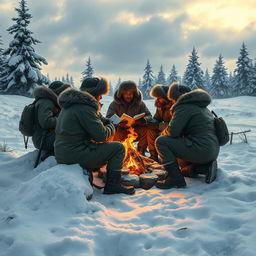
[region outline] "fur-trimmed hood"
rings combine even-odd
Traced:
[[[73,105],[78,104],[82,104],[90,106],[94,108],[95,108],[96,111],[99,111],[100,107],[99,103],[96,100],[92,95],[87,92],[83,91],[79,91],[75,89],[68,89],[63,92],[60,95],[58,99],[59,104],[63,109],[68,108]]]
[[[50,89],[48,87],[42,86],[38,86],[34,88],[33,94],[35,98],[35,100],[41,99],[45,98],[43,99],[48,99],[54,102],[55,105],[58,106],[58,102],[57,98],[58,98],[56,94]]]
[[[141,91],[140,91],[135,83],[131,81],[125,81],[123,82],[122,82],[117,90],[114,94],[114,101],[118,104],[125,104],[125,102],[122,97],[123,92],[126,91],[134,91],[134,95],[133,104],[137,104],[141,103],[143,97]]]
[[[170,101],[167,96],[168,91],[168,87],[166,86],[161,85],[163,84],[155,84],[152,88],[150,92],[150,96],[153,98],[160,98],[164,99],[169,102]]]
[[[173,106],[171,109],[172,111],[174,110],[176,106],[183,104],[192,104],[196,105],[200,107],[207,107],[211,102],[211,98],[209,94],[204,90],[200,89],[196,89],[186,93],[180,96],[177,101]]]

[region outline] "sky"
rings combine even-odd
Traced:
[[[95,71],[95,75],[106,77],[114,85],[120,76],[122,80],[132,80],[136,82],[142,77],[147,60],[151,63],[155,75],[157,75],[162,64],[167,77],[170,72],[172,65],[176,66],[179,76],[183,74],[193,47],[198,51],[199,61],[203,70],[208,68],[211,73],[219,53],[223,55],[225,64],[229,72],[235,68],[236,62],[242,43],[245,42],[252,59],[256,58],[256,0],[217,0],[213,1],[203,0],[62,0],[55,1],[49,0],[28,0],[27,4],[33,17],[29,27],[34,33],[34,37],[43,42],[35,46],[36,52],[47,59],[48,65],[43,65],[41,71],[45,74],[49,73],[51,79],[61,77],[67,73],[73,76],[76,86],[80,86],[81,73],[89,56]],[[17,16],[17,12],[13,9],[18,5],[18,0],[0,0],[0,33],[6,48],[12,38],[5,30],[13,24],[12,18]]]

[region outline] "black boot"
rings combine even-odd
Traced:
[[[135,193],[135,190],[133,186],[123,186],[121,183],[121,171],[119,170],[114,170],[109,171],[108,169],[107,173],[107,177],[105,186],[104,190],[104,194],[113,194],[122,193],[131,195]]]
[[[150,152],[150,158],[157,162],[159,162],[158,155],[157,151],[153,150],[148,151]]]
[[[163,189],[167,189],[174,188],[174,187],[179,188],[186,187],[186,183],[184,178],[180,170],[178,163],[176,161],[165,165],[165,169],[167,172],[167,176],[165,180],[163,181],[158,181],[156,185],[157,188]]]
[[[193,164],[192,169],[195,174],[201,174],[205,175],[205,182],[209,184],[213,182],[216,179],[217,175],[217,160],[215,160],[211,162],[206,164]]]

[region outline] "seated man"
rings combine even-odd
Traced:
[[[101,167],[107,163],[107,173],[106,184],[104,190],[105,194],[123,193],[132,195],[135,191],[133,187],[125,187],[121,185],[121,173],[125,152],[124,146],[118,142],[105,142],[116,132],[113,123],[103,124],[100,112],[100,100],[104,94],[108,94],[109,86],[106,80],[102,78],[88,78],[83,81],[79,91],[74,89],[67,90],[60,95],[59,99],[59,103],[62,108],[58,120],[56,130],[56,138],[54,146],[56,159],[58,163],[65,164],[80,164],[82,168],[89,169],[96,169]]]
[[[110,105],[108,109],[106,117],[109,118],[115,114],[121,117],[123,113],[125,113],[132,117],[138,114],[145,113],[144,118],[138,119],[133,125],[135,131],[138,135],[137,140],[138,138],[138,151],[144,156],[147,146],[146,129],[146,123],[152,119],[151,114],[145,104],[142,100],[142,94],[135,83],[132,81],[125,81],[120,84],[118,89],[114,95],[114,101]],[[114,141],[123,141],[127,138],[128,132],[128,127],[126,122],[121,122],[117,128],[116,133],[114,137]]]
[[[219,143],[215,133],[214,118],[207,106],[211,103],[211,97],[206,91],[198,89],[191,91],[188,87],[173,83],[168,90],[168,97],[174,104],[171,109],[172,118],[167,129],[165,131],[167,136],[161,136],[157,138],[156,143],[157,150],[168,174],[166,179],[162,182],[158,182],[156,186],[162,189],[168,189],[174,187],[185,187],[186,183],[177,162],[177,158],[202,166],[200,173],[204,173],[206,176],[206,182],[211,183],[216,178],[217,166],[216,160],[219,153]]]
[[[60,111],[60,107],[57,100],[59,94],[63,91],[71,86],[60,81],[55,81],[50,84],[49,88],[44,86],[39,86],[35,88],[33,92],[36,102],[35,107],[36,111],[35,116],[35,130],[32,139],[35,148],[39,149],[41,144],[42,139],[44,140],[42,146],[42,150],[46,151],[46,155],[42,157],[45,158],[50,155],[54,155],[54,150],[55,130],[57,118]]]
[[[155,99],[156,112],[151,123],[153,123],[152,124],[148,126],[147,137],[148,146],[150,154],[150,156],[153,160],[158,161],[158,155],[155,146],[155,141],[156,139],[164,129],[166,129],[171,119],[170,110],[170,109],[172,105],[171,101],[170,101],[167,96],[168,88],[170,88],[166,86],[162,86],[161,84],[157,84],[151,89],[150,96]]]

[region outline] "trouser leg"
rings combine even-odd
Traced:
[[[135,127],[135,131],[138,135],[137,139],[138,141],[138,150],[143,156],[145,153],[148,145],[147,142],[147,128],[145,127]]]

